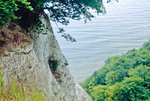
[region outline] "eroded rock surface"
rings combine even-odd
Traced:
[[[39,34],[31,28],[30,33],[27,33],[33,36],[33,40],[27,42],[23,41],[19,42],[20,44],[16,45],[18,46],[13,47],[14,44],[12,43],[2,47],[0,47],[1,49],[5,47],[6,49],[2,56],[0,58],[0,64],[2,69],[3,67],[3,78],[5,82],[5,83],[9,83],[10,81],[15,79],[19,82],[24,84],[24,85],[28,87],[35,86],[39,88],[40,90],[44,90],[46,94],[46,95],[50,97],[52,101],[91,101],[91,99],[85,91],[78,85],[76,85],[75,81],[73,76],[69,70],[68,65],[68,63],[65,57],[62,53],[57,41],[54,36],[52,28],[48,18],[43,16],[41,18],[42,25],[43,23],[45,27],[43,27],[42,33],[48,33],[46,34]],[[56,70],[52,69],[54,65],[48,62],[51,58],[57,62],[57,68]],[[12,46],[8,51],[6,47],[9,47]]]

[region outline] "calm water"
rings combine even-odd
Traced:
[[[115,3],[105,4],[107,12],[107,14],[98,16],[90,22],[86,24],[83,23],[83,21],[71,21],[70,25],[63,27],[66,29],[67,33],[69,33],[74,37],[76,38],[77,42],[75,43],[68,42],[63,38],[60,35],[56,34],[57,39],[59,40],[59,43],[62,50],[69,62],[71,71],[75,77],[75,78],[77,82],[81,82],[94,72],[96,70],[102,67],[104,64],[105,59],[111,56],[119,54],[121,55],[131,49],[135,48],[137,49],[141,47],[143,43],[149,39],[150,39],[150,0],[119,0],[119,3]],[[57,29],[54,23],[53,24],[54,32],[56,33]]]

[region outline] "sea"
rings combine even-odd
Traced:
[[[61,34],[57,33],[58,29],[58,28],[54,22],[51,23],[57,40],[58,40],[60,46],[62,51],[66,57],[69,63],[69,66],[70,70],[74,76],[77,83],[83,82],[88,77],[93,74],[92,73],[100,68],[105,64],[105,60],[109,57],[116,55],[121,55],[134,48],[139,49],[142,45],[142,44],[150,39],[150,0],[119,0],[119,2],[113,1],[107,4],[104,0],[104,5],[106,10],[106,14],[101,14],[97,15],[95,11],[91,10],[92,14],[96,15],[94,16],[96,17],[86,23],[85,24],[83,20],[78,21],[70,20],[70,24],[68,26],[64,26],[60,24],[58,24],[59,27],[65,29],[67,33],[77,40],[76,42],[71,42],[62,37]]]

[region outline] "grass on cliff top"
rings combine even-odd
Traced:
[[[15,82],[12,82],[7,85],[4,85],[2,77],[2,71],[0,71],[0,101],[50,101],[45,95],[44,93],[40,93],[37,89],[34,88],[30,91],[26,89],[24,88],[26,87],[22,87],[24,86]]]

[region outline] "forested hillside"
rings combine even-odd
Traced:
[[[97,71],[92,74],[94,75],[91,76],[80,85],[87,91],[94,101],[150,101],[150,41],[148,41],[138,50],[134,49],[129,51],[125,54],[121,56],[119,55],[114,56],[109,58],[105,61],[105,65]]]

